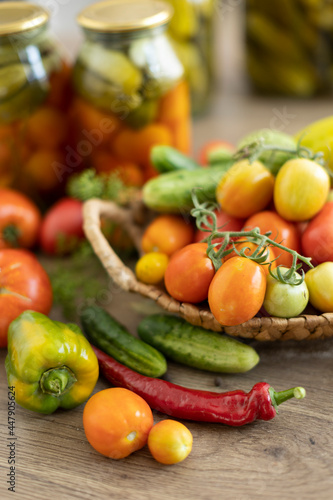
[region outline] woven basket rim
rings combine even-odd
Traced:
[[[110,245],[101,230],[101,218],[106,218],[121,225],[132,239],[140,254],[142,254],[141,243],[141,238],[143,231],[143,224],[146,219],[147,210],[139,197],[126,207],[121,207],[113,202],[94,199],[84,202],[83,213],[84,223],[83,227],[85,234],[93,249],[108,274],[119,287],[125,291],[136,293],[153,300],[167,312],[177,314],[192,324],[206,329],[225,333],[232,336],[261,341],[321,339],[333,336],[333,313],[326,313],[319,315],[302,315],[292,318],[256,317],[238,326],[226,327],[217,322],[210,311],[191,304],[179,302],[171,297],[164,291],[158,287],[139,282],[132,270],[125,265]]]

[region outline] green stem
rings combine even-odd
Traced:
[[[18,247],[19,245],[18,244],[21,233],[17,226],[13,225],[15,224],[11,224],[7,226],[2,230],[2,237],[5,242],[9,244],[13,247]]]
[[[302,387],[297,387],[283,391],[277,392],[271,387],[269,389],[269,393],[272,403],[272,404],[275,408],[286,401],[292,398],[301,399],[302,399],[306,396],[306,392],[304,388]]]
[[[41,378],[40,383],[41,388],[43,393],[53,395],[58,397],[69,391],[69,390],[77,380],[73,372],[66,366],[62,366],[62,367],[50,369],[44,372]]]

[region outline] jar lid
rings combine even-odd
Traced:
[[[165,24],[171,19],[173,12],[172,6],[160,0],[106,0],[89,6],[78,15],[77,20],[80,26],[87,29],[99,32],[123,32],[134,31],[157,27]]]
[[[0,2],[0,36],[20,33],[41,26],[47,22],[49,18],[48,12],[41,7],[37,5],[30,4],[23,1],[9,1],[5,2]]]

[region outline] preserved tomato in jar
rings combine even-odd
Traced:
[[[86,166],[95,168],[98,173],[108,173],[117,171],[125,184],[139,186],[157,173],[150,161],[150,151],[153,146],[159,144],[172,146],[185,153],[190,151],[190,109],[188,88],[184,80],[183,67],[166,37],[165,31],[172,14],[171,6],[161,1],[114,0],[96,3],[83,10],[78,17],[78,22],[84,31],[85,39],[76,59],[73,71],[73,83],[75,95],[71,113],[75,135],[76,153]]]
[[[60,55],[48,32],[48,14],[41,6],[20,2],[1,2],[0,7],[0,182],[0,187],[13,187],[24,191],[42,205],[51,201],[58,196],[64,186],[64,174],[59,175],[59,165],[65,165],[66,148],[69,144],[69,132],[67,116],[70,102],[70,68]]]

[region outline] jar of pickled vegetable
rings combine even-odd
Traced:
[[[174,15],[170,23],[169,31],[173,45],[185,69],[186,78],[190,86],[192,111],[195,115],[203,113],[208,108],[213,81],[213,50],[214,42],[213,38],[214,28],[213,24],[214,4],[214,0],[167,0],[173,7],[174,11]]]
[[[333,10],[332,2],[321,0],[246,0],[246,33],[247,47],[246,56],[247,68],[251,83],[257,92],[302,97],[308,97],[330,91],[332,87],[332,46]]]
[[[40,202],[49,201],[59,193],[63,184],[63,176],[59,177],[56,165],[65,163],[65,149],[68,144],[68,134],[67,113],[70,97],[69,87],[70,79],[69,68],[60,55],[49,35],[47,26],[49,17],[47,12],[39,6],[26,3],[26,2],[0,2],[0,177],[0,187],[9,186],[23,190]]]
[[[78,23],[83,29],[85,38],[73,69],[73,83],[76,96],[72,107],[72,117],[76,134],[76,153],[85,166],[96,168],[97,173],[117,171],[125,184],[139,186],[157,173],[150,162],[150,151],[153,145],[161,144],[172,146],[187,154],[190,148],[190,116],[188,87],[184,79],[183,67],[166,37],[165,30],[173,12],[169,5],[161,1],[141,0],[109,0],[88,6],[78,17]]]

